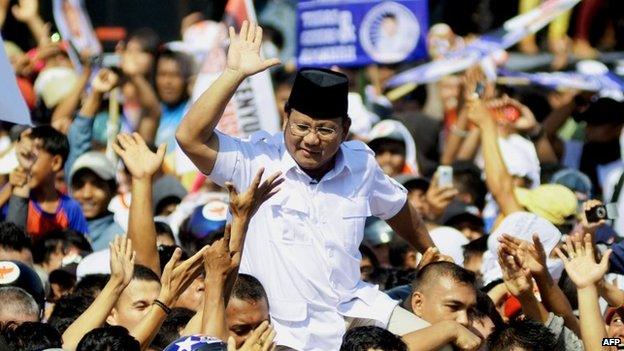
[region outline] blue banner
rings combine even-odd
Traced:
[[[530,83],[553,89],[563,89],[563,88],[597,92],[624,91],[624,80],[611,72],[593,75],[574,72],[544,72],[530,73],[518,72],[502,69],[498,71],[500,76],[521,79],[525,80]]]
[[[428,26],[428,0],[398,0],[390,1],[368,0],[310,0],[308,1],[299,1],[297,7],[297,56],[298,66],[325,67],[335,65],[347,67],[362,66],[374,63],[389,64],[414,60],[426,57],[426,41]]]

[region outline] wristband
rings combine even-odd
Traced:
[[[171,308],[167,307],[164,303],[157,299],[155,299],[153,303],[153,305],[155,305],[161,308],[165,313],[165,314],[169,315],[171,312]]]

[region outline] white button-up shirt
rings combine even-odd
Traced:
[[[285,178],[280,191],[260,207],[250,223],[239,272],[253,275],[262,283],[268,295],[272,322],[277,333],[276,343],[300,350],[338,350],[345,330],[344,317],[364,318],[374,320],[385,327],[397,302],[378,290],[378,287],[361,281],[359,246],[362,240],[365,219],[373,215],[385,220],[394,217],[406,203],[406,189],[384,174],[374,158],[374,154],[362,141],[343,142],[338,152],[334,168],[317,183],[302,171],[286,149],[282,132],[272,136],[265,132],[259,132],[244,140],[218,133],[219,151],[210,179],[221,186],[229,180],[241,191],[247,189],[259,169],[265,167],[265,178],[280,170]]]

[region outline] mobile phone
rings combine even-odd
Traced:
[[[437,168],[438,180],[438,186],[441,188],[445,188],[452,187],[453,185],[453,168],[450,166],[440,166]]]
[[[601,220],[609,220],[617,218],[617,204],[612,203],[606,205],[596,206],[585,212],[586,218],[589,223],[593,223],[597,222]]]

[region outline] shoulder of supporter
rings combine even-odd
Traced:
[[[583,345],[581,340],[569,329],[565,325],[563,318],[554,314],[550,311],[548,319],[545,324],[548,329],[554,334],[557,341],[557,350],[574,351],[583,350]]]

